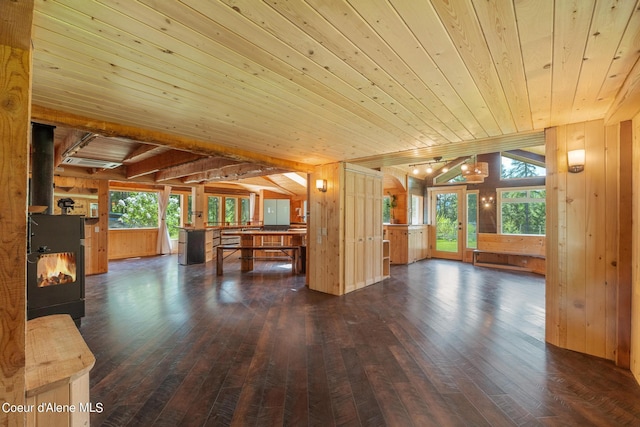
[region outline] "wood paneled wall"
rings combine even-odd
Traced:
[[[84,189],[95,191],[98,197],[98,219],[85,219],[85,257],[86,261],[85,270],[87,275],[104,273],[108,272],[108,237],[109,195],[109,182],[105,180],[90,179],[70,177],[55,176],[54,180],[56,187],[62,187]]]
[[[308,181],[315,183],[317,179],[327,179],[327,191],[322,193],[314,189],[311,192],[309,200],[309,212],[307,237],[309,242],[308,253],[309,260],[308,279],[309,286],[313,289],[330,294],[341,295],[341,286],[344,269],[342,264],[337,262],[327,262],[327,260],[335,260],[337,255],[343,250],[344,242],[341,237],[344,232],[344,227],[341,208],[341,199],[340,186],[344,185],[341,178],[341,170],[339,162],[326,165],[318,166]]]
[[[632,221],[634,225],[632,232],[632,303],[631,328],[632,332],[631,343],[631,359],[630,368],[636,378],[640,383],[640,173],[636,172],[640,169],[640,113],[633,118],[632,125],[632,156],[635,173],[632,174],[633,184],[633,194],[634,198],[632,202]]]
[[[546,338],[548,342],[561,347],[613,360],[621,352],[619,330],[629,327],[619,322],[617,309],[618,293],[622,289],[618,280],[619,269],[626,268],[619,263],[619,209],[626,209],[620,205],[619,169],[620,137],[619,126],[605,127],[604,122],[600,120],[550,128],[546,133],[547,185],[547,257],[546,300],[547,311]],[[584,148],[586,152],[585,170],[580,173],[567,173],[567,150]]]
[[[344,249],[344,224],[341,200],[341,193],[340,188],[344,185],[340,163],[333,163],[316,167],[315,172],[311,176],[309,182],[315,183],[316,179],[327,179],[327,191],[323,193],[315,189],[310,191],[308,227],[308,282],[310,288],[318,291],[335,295],[339,295],[343,293],[341,286],[344,273],[344,265],[339,262],[339,255]]]
[[[154,256],[158,254],[157,248],[158,228],[145,228],[143,229],[115,229],[109,230],[109,260],[136,257]]]

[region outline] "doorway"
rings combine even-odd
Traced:
[[[451,187],[444,189],[432,189],[430,195],[431,217],[431,223],[434,228],[434,233],[432,234],[431,251],[432,257],[439,258],[457,260],[462,260],[464,251],[465,243],[463,239],[465,226],[463,213],[465,208],[465,187],[460,187],[452,188]]]

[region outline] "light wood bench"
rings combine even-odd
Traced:
[[[292,260],[292,273],[297,275],[298,267],[298,262],[300,254],[300,246],[289,246],[271,245],[267,246],[263,245],[257,246],[222,245],[221,245],[216,248],[217,253],[216,266],[217,275],[223,275],[223,263],[224,259],[240,249],[241,253],[241,260],[252,260],[256,258],[252,255],[256,251],[280,251]],[[224,251],[233,251],[225,257],[224,255]]]
[[[545,236],[517,235],[509,235],[486,233],[478,233],[478,248],[473,251],[473,265],[477,266],[497,268],[520,271],[534,272],[540,274],[545,274],[546,264]]]

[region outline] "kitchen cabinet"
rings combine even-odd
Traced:
[[[429,257],[429,225],[384,225],[385,239],[390,240],[390,264],[409,264]]]
[[[212,261],[214,252],[214,242],[218,242],[216,246],[220,244],[220,231],[212,229],[196,229],[182,228],[179,233],[178,246],[178,262],[182,265],[197,264]],[[214,231],[217,238],[214,238]]]

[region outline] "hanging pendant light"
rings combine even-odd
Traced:
[[[462,168],[464,178],[467,183],[483,183],[485,178],[489,176],[489,168],[487,162],[474,162],[474,163],[466,165],[468,167]]]

